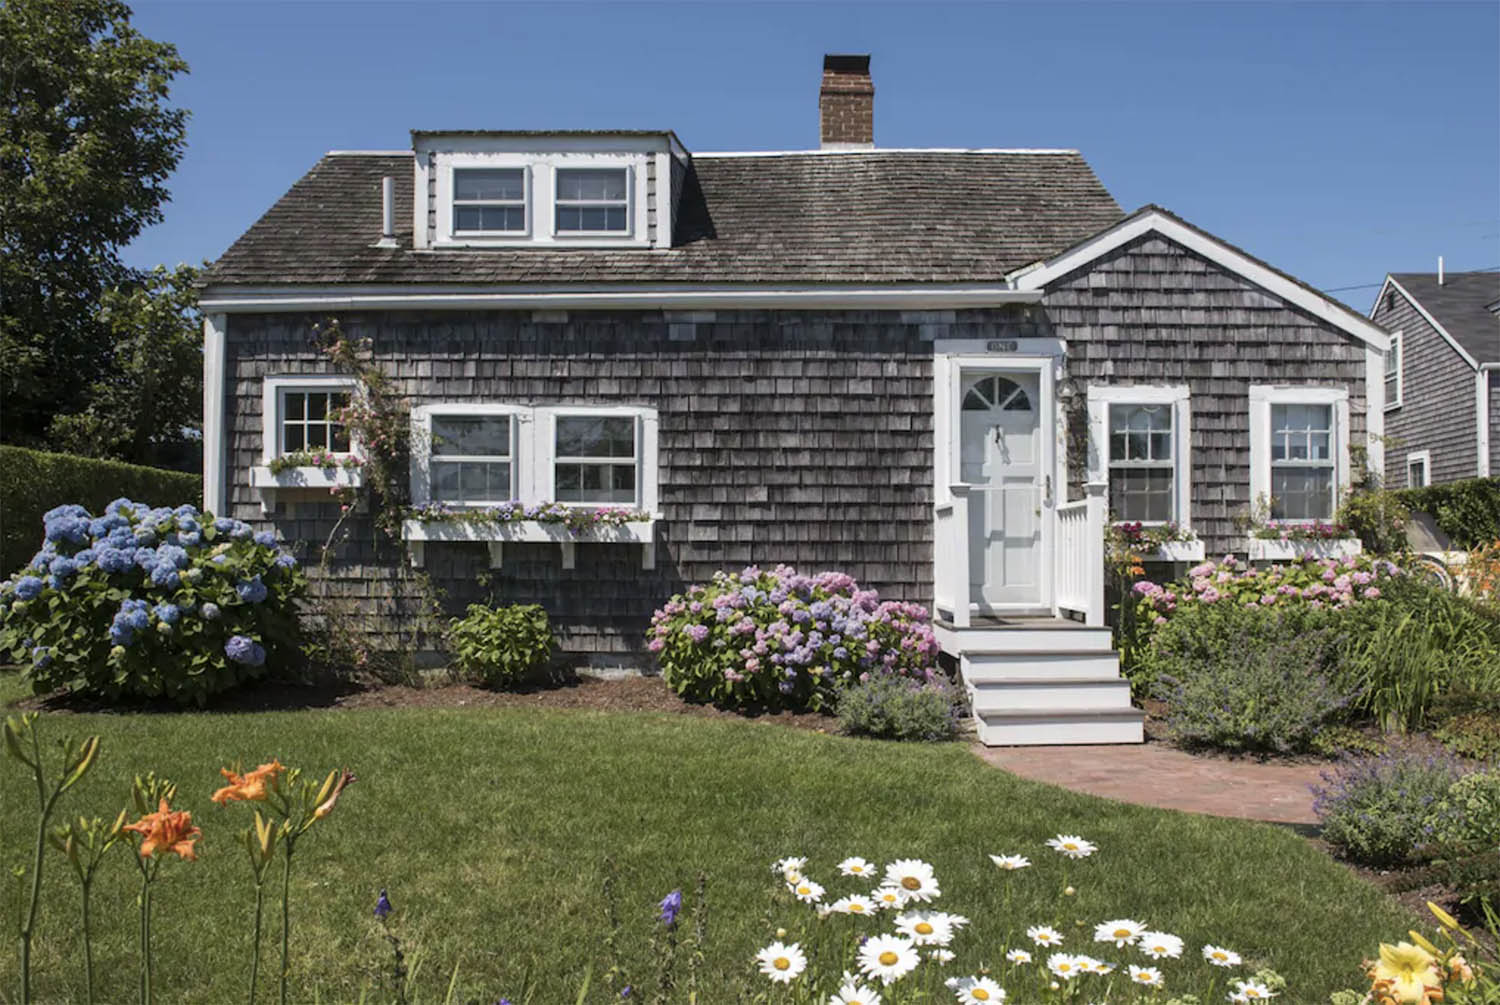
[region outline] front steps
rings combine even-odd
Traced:
[[[1131,706],[1129,683],[1119,675],[1118,654],[1112,649],[1110,630],[1052,617],[975,618],[969,627],[959,628],[939,619],[933,626],[945,652],[957,657],[980,741],[987,745],[1123,744],[1144,742],[1143,712]]]

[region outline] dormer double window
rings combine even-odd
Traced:
[[[527,167],[506,168],[453,168],[452,229],[453,236],[526,235],[529,231],[530,205]],[[553,235],[629,235],[630,228],[629,168],[556,168],[553,174]]]

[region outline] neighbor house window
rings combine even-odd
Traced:
[[[558,233],[626,233],[629,229],[628,168],[573,168],[556,170],[554,199],[555,213],[555,228]]]
[[[1172,522],[1187,525],[1190,507],[1189,480],[1189,454],[1190,396],[1186,386],[1094,386],[1088,389],[1090,431],[1089,480],[1106,482],[1112,519],[1157,524]]]
[[[524,233],[527,225],[526,174],[524,167],[509,168],[462,168],[453,170],[453,233]]]
[[[1347,389],[1335,388],[1251,386],[1250,391],[1250,415],[1251,499],[1258,505],[1268,505],[1271,519],[1293,521],[1332,520],[1338,507],[1341,485],[1347,481],[1349,468],[1349,418]]]
[[[1403,341],[1402,333],[1398,332],[1392,335],[1389,349],[1384,354],[1385,409],[1391,409],[1402,405],[1403,380]]]
[[[1407,488],[1418,488],[1430,485],[1430,450],[1407,454],[1406,465]]]
[[[434,412],[430,416],[430,448],[429,463],[431,500],[459,505],[492,505],[514,499],[512,416],[505,414],[474,414]]]
[[[325,451],[340,455],[351,454],[356,448],[342,414],[352,401],[354,383],[350,378],[327,375],[270,376],[263,379],[263,459],[267,462],[286,455]]]
[[[631,505],[637,501],[639,461],[637,422],[635,416],[571,414],[561,413],[556,416],[554,450],[554,481],[557,501]]]

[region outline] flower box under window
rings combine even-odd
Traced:
[[[1288,539],[1275,539],[1251,537],[1248,543],[1248,556],[1251,561],[1298,561],[1305,558],[1345,558],[1360,554],[1362,550],[1362,544],[1358,538]]]
[[[642,548],[642,569],[655,569],[654,518],[631,520],[620,524],[604,523],[589,527],[573,529],[563,523],[531,520],[504,521],[407,518],[402,525],[403,538],[407,541],[412,564],[417,567],[425,563],[425,542],[484,542],[489,548],[491,568],[501,568],[504,543],[555,543],[560,547],[563,569],[575,568],[576,545],[636,545]]]
[[[1205,556],[1205,547],[1203,541],[1198,539],[1179,541],[1169,541],[1160,543],[1154,554],[1147,557],[1155,561],[1172,562],[1198,562],[1203,560]]]

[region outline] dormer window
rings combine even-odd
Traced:
[[[627,233],[629,229],[628,168],[559,168],[556,172],[555,207],[556,213],[556,232],[561,233]]]
[[[526,168],[460,168],[453,171],[453,232],[480,234],[520,234],[527,230]]]

